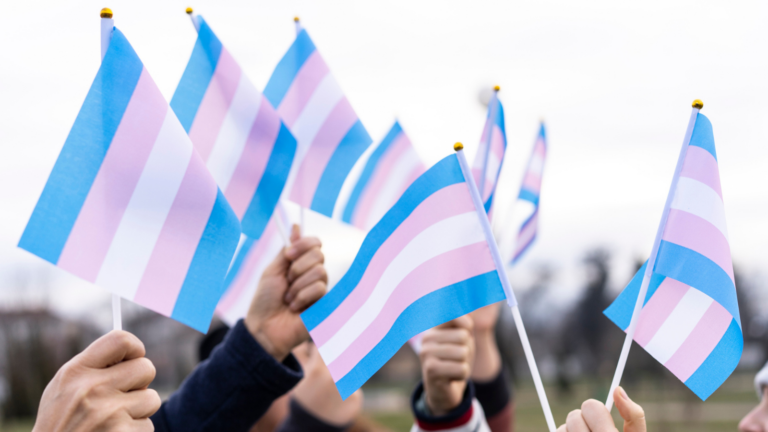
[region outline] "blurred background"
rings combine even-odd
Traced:
[[[397,117],[428,166],[450,153],[454,142],[462,140],[470,158],[474,155],[486,115],[485,96],[490,87],[500,84],[509,144],[497,194],[494,227],[500,233],[517,228],[506,224],[541,119],[547,123],[549,151],[542,192],[538,241],[510,275],[558,423],[587,396],[604,400],[624,335],[602,313],[648,256],[694,99],[704,100],[704,112],[713,123],[745,340],[744,354],[738,370],[705,404],[638,346],[632,349],[624,380],[632,397],[644,405],[654,431],[729,430],[757,402],[750,380],[768,358],[768,186],[768,151],[766,63],[768,4],[758,1],[655,1],[636,2],[540,0],[441,2],[267,1],[53,1],[3,1],[4,24],[0,29],[0,301],[0,407],[2,430],[30,430],[41,392],[60,365],[110,328],[109,294],[15,247],[99,66],[99,10],[107,5],[168,100],[174,92],[197,36],[183,9],[190,5],[205,18],[254,83],[261,89],[294,37],[293,17],[298,14],[375,142],[382,138]],[[140,337],[159,373],[153,386],[165,396],[174,390],[195,365],[201,333],[124,301],[124,327]],[[366,387],[366,410],[379,424],[404,431],[411,423],[407,397],[419,375],[417,358],[406,346]],[[545,425],[511,317],[503,314],[496,331],[516,389],[517,431],[542,430]],[[306,231],[323,239],[332,281],[340,279],[365,234],[309,214]]]

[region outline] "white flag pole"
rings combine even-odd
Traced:
[[[462,143],[456,143],[454,147],[464,176],[468,183],[472,198],[485,233],[486,239],[504,290],[508,304],[512,312],[518,332],[534,382],[535,386],[546,420],[550,432],[555,432],[556,428],[552,412],[545,391],[520,314],[516,300],[506,273],[505,268],[486,213],[478,190],[463,152],[463,147]]]
[[[488,129],[486,132],[486,136],[483,138],[485,142],[485,151],[483,163],[482,175],[478,187],[481,198],[481,202],[483,202],[482,198],[484,194],[485,181],[487,173],[487,166],[489,158],[493,129],[493,123],[488,125]],[[498,85],[494,87],[492,96],[489,102],[489,107],[490,111],[488,121],[492,122],[496,115],[497,108],[498,92],[501,89]]]
[[[626,335],[616,370],[611,385],[605,407],[610,411],[614,403],[613,394],[619,384],[625,368],[629,352],[633,341],[639,315],[641,311],[655,264],[660,243],[667,220],[674,193],[677,187],[678,180],[699,110],[703,107],[703,102],[697,99],[693,103],[688,125],[678,159],[677,164],[657,231],[650,256],[646,266],[638,296],[633,311],[629,326],[626,331]]]
[[[300,206],[299,224],[302,235],[305,233],[305,208],[302,206]],[[298,36],[302,29],[299,16],[294,17],[295,28],[295,32],[297,36]]]
[[[101,22],[101,60],[103,60],[109,46],[114,26],[113,15],[111,9],[107,8],[103,8],[100,12]],[[116,294],[112,294],[112,302],[113,328],[115,330],[122,330],[121,304],[121,300],[120,296]]]
[[[199,32],[199,23],[197,19],[197,15],[194,12],[193,8],[191,7],[187,7],[185,11],[188,15],[189,16],[196,31]]]

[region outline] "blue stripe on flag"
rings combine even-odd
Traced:
[[[222,47],[221,43],[202,17],[198,16],[199,30],[197,39],[191,56],[180,81],[172,97],[170,105],[187,133],[189,132],[199,107],[206,92],[213,75],[221,53]]]
[[[495,191],[496,190],[492,191],[484,205],[484,207],[486,214],[490,212],[490,208],[491,208],[495,192]]]
[[[312,330],[340,305],[353,289],[357,286],[373,256],[385,241],[422,202],[437,191],[451,185],[465,181],[456,155],[452,154],[444,158],[414,181],[395,204],[369,232],[366,236],[351,266],[335,287],[324,296],[311,308],[304,312],[301,316],[308,330]]]
[[[637,297],[639,293],[647,262],[647,260],[636,273],[627,286],[607,309],[603,313],[620,328],[625,331],[629,326]],[[651,278],[643,305],[647,303],[656,291],[666,277],[662,275],[654,273]]]
[[[245,240],[236,255],[229,270],[228,271],[224,281],[224,293],[228,290],[232,283],[239,273],[243,263],[248,254],[256,242],[256,240],[246,236]]]
[[[264,90],[263,94],[272,105],[277,109],[294,80],[300,69],[316,48],[305,29],[302,29],[289,49],[280,61],[273,72]]]
[[[258,185],[255,193],[243,217],[242,224],[243,233],[254,238],[260,238],[272,215],[284,188],[293,162],[297,146],[297,141],[282,121],[280,130],[266,166],[263,176]]]
[[[171,317],[203,333],[207,332],[216,306],[225,290],[224,279],[240,238],[240,226],[239,221],[220,190],[218,190],[216,199],[209,219],[199,242],[183,284],[176,301]]]
[[[424,296],[414,302],[401,313],[385,336],[354,368],[335,384],[344,400],[353,393],[377,371],[412,337],[433,327],[471,312],[479,308],[506,299],[498,273],[494,270],[440,289]]]
[[[697,117],[690,141],[688,145],[701,147],[707,151],[717,160],[716,152],[711,122],[709,121],[707,117],[698,112]]]
[[[403,130],[397,121],[393,126],[385,137],[369,158],[352,192],[344,210],[342,217],[343,222],[351,223],[361,196],[368,184],[378,165],[380,160],[390,147],[396,138]]]
[[[496,117],[494,120],[494,124],[500,128],[503,135],[506,149],[506,132],[503,107],[500,101],[497,98],[497,108]]]
[[[527,189],[521,189],[519,195],[518,194],[518,199],[528,201],[534,204],[534,205],[538,205],[539,201],[539,195],[536,194]]]
[[[310,208],[331,218],[339,193],[346,178],[356,162],[373,141],[359,119],[349,130],[334,151],[319,180]]]
[[[78,114],[21,238],[19,242],[20,247],[52,263],[56,264],[111,143],[143,70],[143,65],[128,41],[118,29],[114,28],[111,41],[103,61]]]
[[[543,141],[546,148],[546,132],[544,123],[542,122],[540,125],[539,135]]]
[[[662,240],[658,253],[654,272],[669,277],[699,290],[719,303],[740,323],[740,317],[735,287],[729,275],[718,265],[706,257],[690,249]]]
[[[522,246],[518,252],[512,259],[510,263],[513,264],[518,261],[523,254],[528,250],[535,240],[537,236],[537,232],[535,231],[533,236],[528,240],[526,244]],[[518,236],[528,225],[534,221],[538,214],[538,207],[536,207],[533,212],[523,223],[518,231]]]
[[[719,342],[702,364],[689,378],[685,383],[693,392],[703,400],[706,400],[731,374],[735,369],[739,362],[743,351],[743,339],[741,330],[738,321],[734,319]]]

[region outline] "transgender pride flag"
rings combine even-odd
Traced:
[[[425,166],[413,147],[409,138],[402,129],[397,120],[383,140],[376,148],[367,161],[344,209],[342,220],[366,231],[370,230],[392,206],[414,180],[426,171]]]
[[[518,215],[522,216],[523,220],[517,235],[511,261],[512,264],[516,263],[532,244],[535,240],[538,228],[540,192],[543,172],[547,151],[545,128],[542,122],[535,142],[533,151],[529,160],[518,197],[517,204],[515,211]]]
[[[284,240],[273,217],[258,240],[243,235],[224,283],[226,291],[222,297],[216,309],[216,313],[230,326],[234,326],[238,320],[245,317],[264,271],[285,246]],[[283,227],[289,227],[289,219],[279,204],[275,210],[275,217],[280,217],[283,222]]]
[[[253,85],[201,16],[194,16],[198,24],[198,37],[191,56],[170,104],[207,167],[222,190],[242,224],[243,233],[253,238],[259,238],[267,224],[282,193],[296,152],[296,141],[270,103]]]
[[[443,159],[413,182],[398,201],[369,232],[349,270],[332,290],[302,314],[302,318],[334,380],[342,398],[346,399],[380,368],[409,339],[423,331],[487,305],[505,299],[505,293],[497,268],[502,268],[501,260],[493,256],[488,242],[493,240],[488,220],[475,188],[474,197],[470,190],[474,185],[467,181],[469,170],[458,158],[464,155],[452,155]],[[510,290],[509,303],[514,306],[515,302]]]
[[[472,174],[479,190],[486,212],[490,215],[495,190],[502,165],[507,144],[503,108],[495,91],[489,104],[487,119],[483,131],[481,141],[472,166]]]
[[[698,112],[675,190],[642,310],[637,324],[634,340],[682,381],[703,400],[713,393],[735,369],[741,357],[743,341],[716,154],[711,124],[705,116]],[[604,313],[623,330],[628,329],[646,266],[644,265],[617,299]]]
[[[273,105],[298,141],[295,163],[288,180],[288,198],[302,206],[331,217],[343,183],[357,160],[372,142],[370,137],[306,31],[302,29],[297,35],[294,42],[276,67],[264,91],[264,95]]]
[[[178,120],[124,35],[116,27],[102,63],[19,243],[20,247],[88,281],[164,315],[169,316],[202,332],[206,332],[223,289],[222,283],[238,242],[240,226],[236,217]]]

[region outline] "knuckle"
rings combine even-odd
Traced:
[[[148,392],[147,397],[147,402],[153,412],[153,413],[159,409],[162,403],[162,401],[158,393],[153,389],[148,389],[147,392]]]
[[[156,375],[156,369],[152,361],[145,357],[140,357],[142,358],[137,359],[140,370],[141,373],[151,379],[153,379]]]

